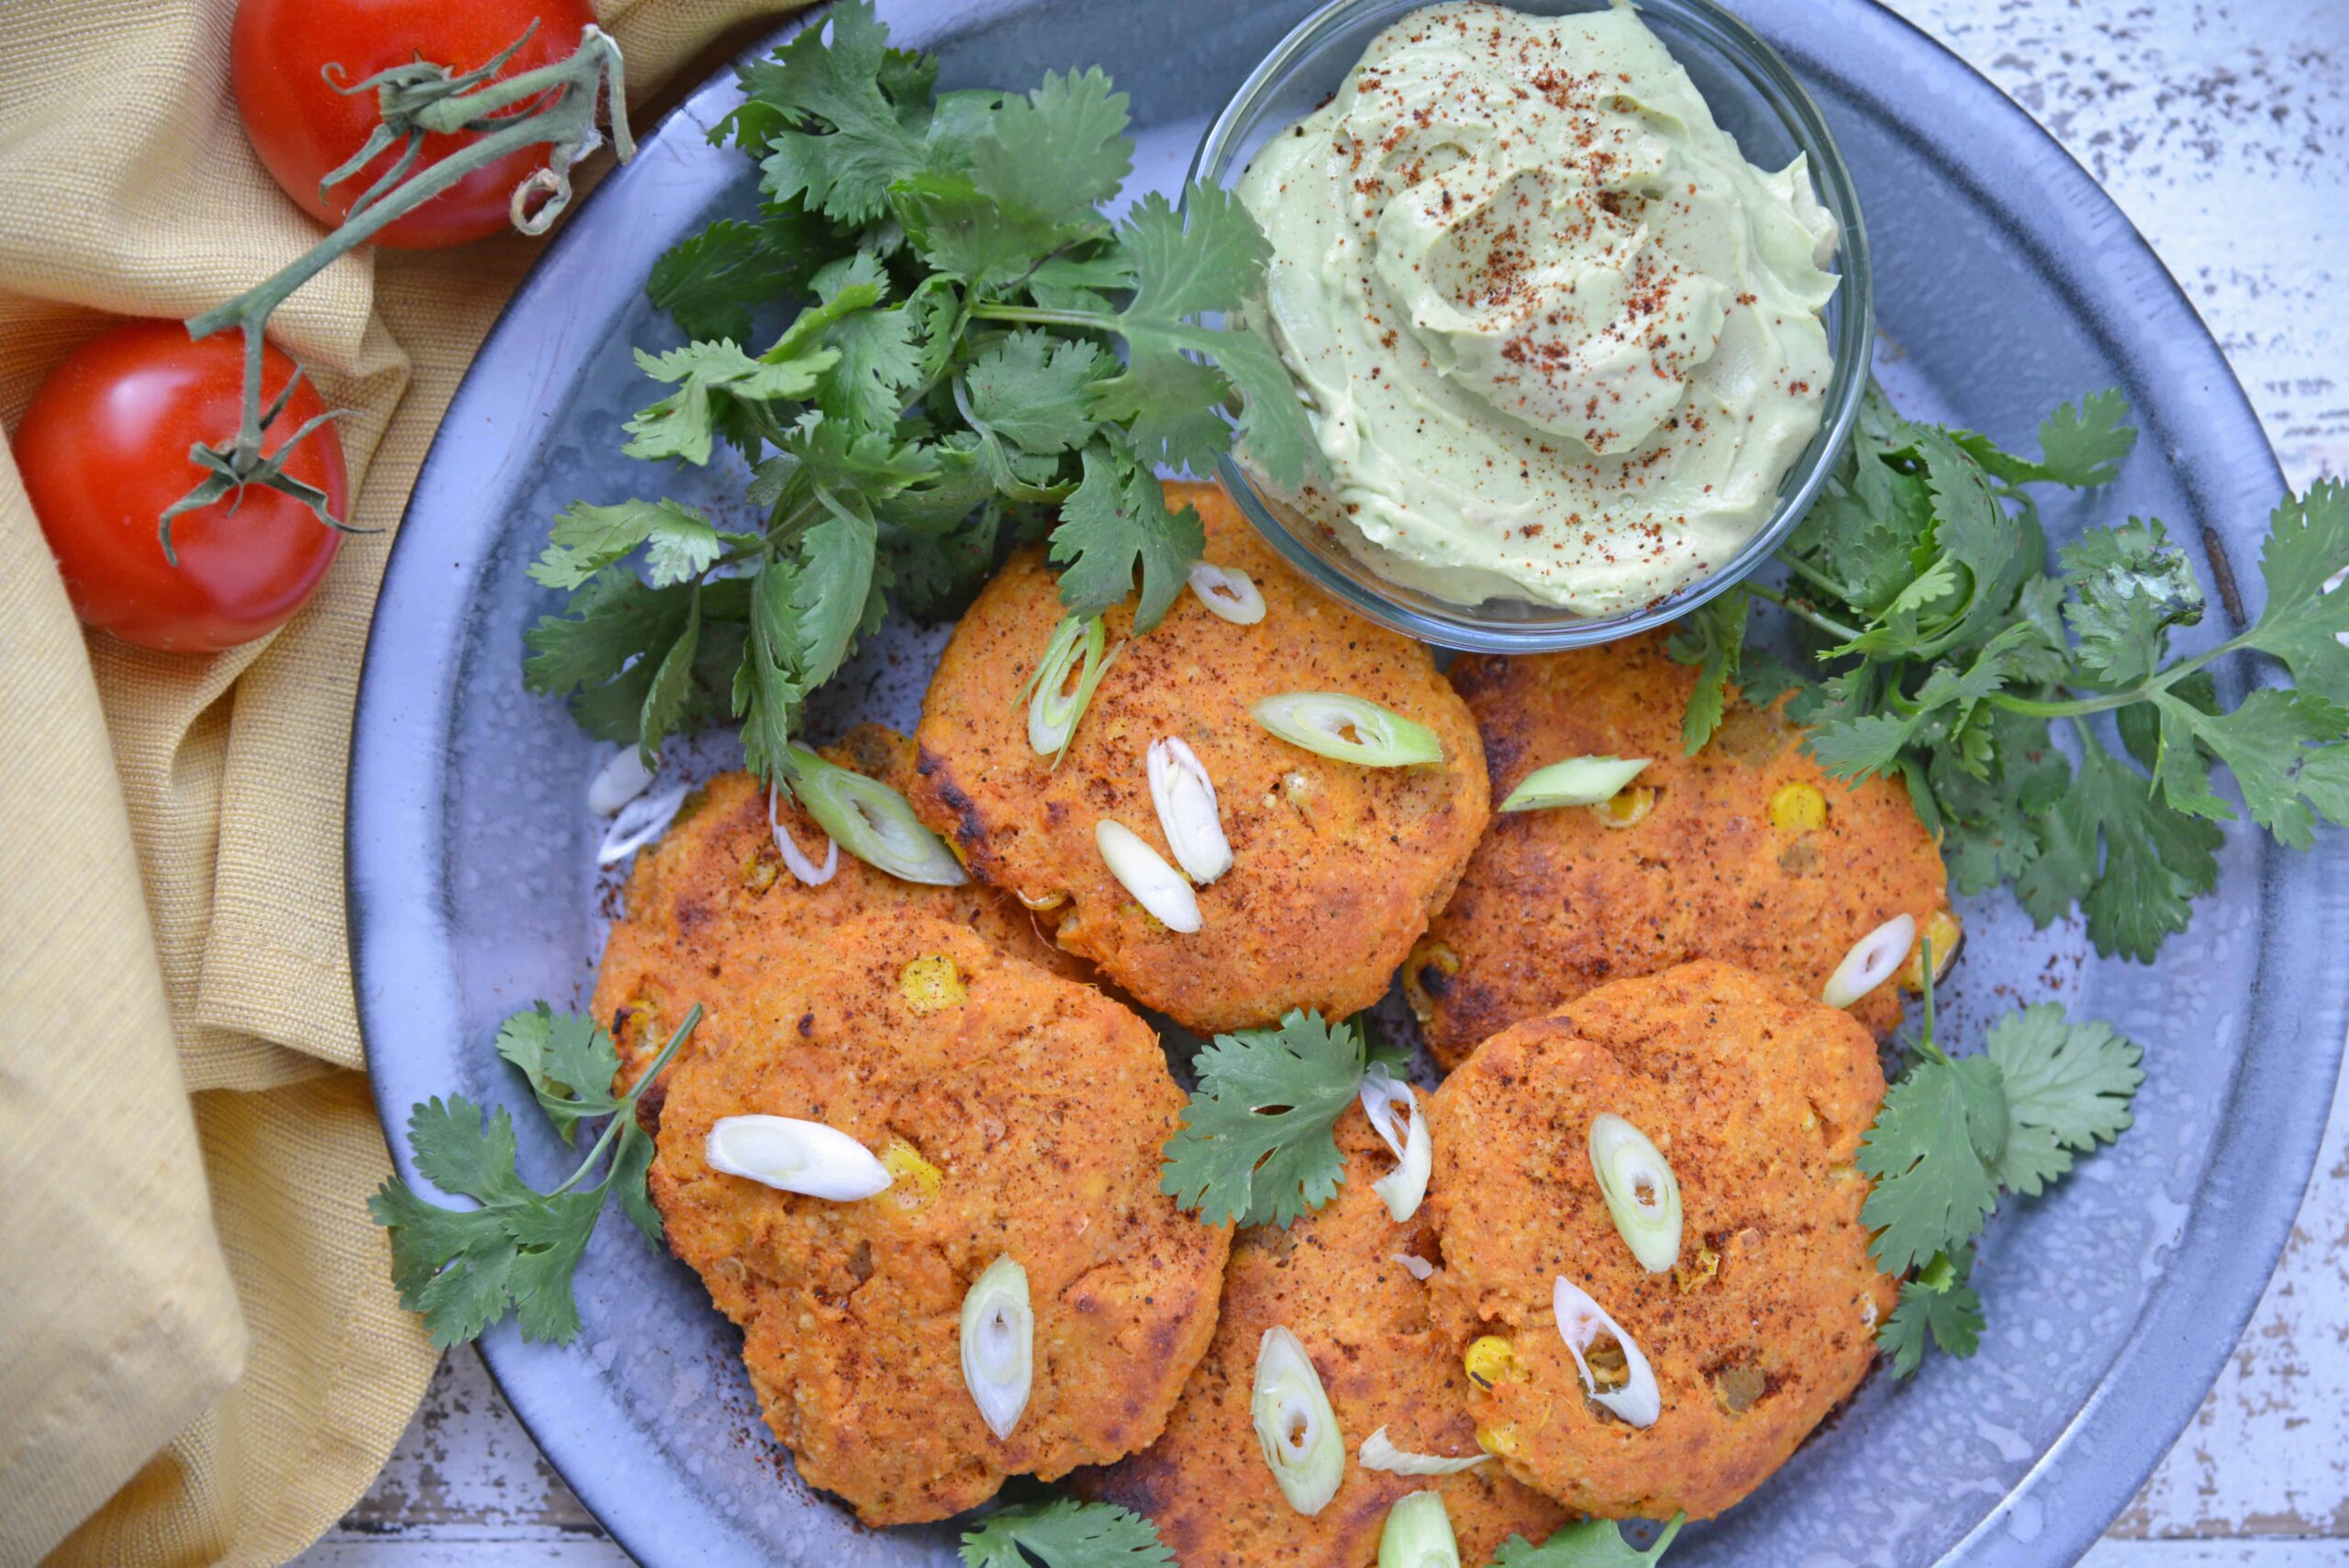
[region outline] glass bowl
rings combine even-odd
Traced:
[[[1820,429],[1782,481],[1775,512],[1731,558],[1690,584],[1631,611],[1594,617],[1546,604],[1501,597],[1464,606],[1387,580],[1321,530],[1286,518],[1231,455],[1219,461],[1221,481],[1253,525],[1297,570],[1362,615],[1423,641],[1460,650],[1505,653],[1542,651],[1611,640],[1673,620],[1754,572],[1797,526],[1821,488],[1856,418],[1869,372],[1874,315],[1866,237],[1852,175],[1814,101],[1776,52],[1739,20],[1709,0],[1638,0],[1637,12],[1694,80],[1719,122],[1754,165],[1776,171],[1799,152],[1807,155],[1819,198],[1841,227],[1834,268],[1842,281],[1822,315],[1833,362]],[[1209,126],[1191,165],[1190,179],[1227,187],[1236,183],[1263,145],[1329,99],[1381,30],[1431,0],[1333,0],[1307,17],[1260,62]],[[1507,0],[1513,9],[1545,17],[1603,9],[1607,0]]]

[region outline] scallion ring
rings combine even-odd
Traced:
[[[829,883],[837,873],[840,858],[838,841],[828,837],[825,861],[819,868],[807,859],[780,818],[780,785],[770,784],[768,816],[772,839],[786,868],[803,885],[817,886]]]
[[[1234,859],[1222,827],[1213,782],[1193,750],[1180,738],[1167,737],[1152,742],[1147,751],[1147,770],[1151,793],[1162,829],[1184,873],[1198,885],[1209,884],[1230,869]]]
[[[1411,1086],[1394,1078],[1383,1064],[1373,1064],[1362,1077],[1359,1098],[1371,1126],[1397,1159],[1398,1167],[1373,1185],[1397,1224],[1411,1219],[1425,1195],[1431,1165],[1431,1146],[1424,1117]],[[1408,1109],[1408,1129],[1398,1126],[1397,1105]]]
[[[1661,1394],[1653,1368],[1634,1340],[1592,1297],[1561,1275],[1553,1284],[1553,1312],[1558,1330],[1575,1362],[1585,1393],[1594,1402],[1635,1428],[1651,1428],[1661,1414]],[[1611,1338],[1621,1352],[1628,1371],[1627,1382],[1620,1388],[1602,1391],[1590,1369],[1585,1353],[1603,1333]]]
[[[1904,913],[1884,923],[1862,938],[1850,950],[1831,976],[1822,992],[1822,1000],[1830,1006],[1849,1007],[1894,975],[1910,951],[1916,933],[1916,918]]]
[[[1202,560],[1190,566],[1188,584],[1202,604],[1212,613],[1224,620],[1240,625],[1255,625],[1263,620],[1267,610],[1262,595],[1249,573],[1242,569],[1219,567]]]
[[[1008,1439],[1029,1401],[1032,1384],[1034,1322],[1025,1269],[1008,1255],[997,1258],[969,1288],[963,1302],[960,1323],[961,1362],[965,1385],[987,1426],[998,1439]]]
[[[802,746],[788,746],[783,769],[790,793],[838,845],[859,859],[900,880],[931,885],[960,885],[968,876],[941,839],[918,823],[906,799],[885,784],[828,762]]]
[[[1296,1512],[1315,1515],[1332,1498],[1342,1478],[1345,1451],[1333,1411],[1315,1367],[1300,1341],[1286,1327],[1273,1327],[1263,1334],[1254,1373],[1251,1414],[1264,1456],[1280,1490]]]
[[[674,820],[690,790],[688,785],[681,784],[658,794],[640,795],[620,807],[611,822],[597,851],[597,865],[609,865],[628,859],[639,850],[660,837]]]
[[[1434,1266],[1426,1260],[1411,1254],[1392,1254],[1393,1261],[1399,1263],[1414,1280],[1423,1283],[1433,1275]]]
[[[1677,1181],[1667,1160],[1640,1129],[1620,1116],[1602,1112],[1592,1119],[1587,1140],[1591,1162],[1616,1229],[1642,1267],[1653,1274],[1669,1272],[1678,1261],[1683,1231],[1683,1210]]]
[[[1651,758],[1625,759],[1609,756],[1581,756],[1549,764],[1526,776],[1499,805],[1502,812],[1595,805],[1609,800],[1649,765]]]
[[[1197,933],[1204,922],[1190,883],[1138,835],[1119,822],[1105,818],[1096,826],[1097,844],[1112,874],[1149,914],[1172,930],[1183,934]]]
[[[1105,654],[1106,632],[1102,617],[1081,618],[1072,616],[1063,618],[1049,641],[1023,694],[1028,701],[1028,738],[1034,752],[1052,757],[1056,768],[1073,740],[1074,733],[1115,654]]]
[[[1492,1456],[1482,1451],[1471,1456],[1455,1458],[1414,1452],[1397,1448],[1388,1437],[1387,1429],[1382,1426],[1362,1443],[1358,1458],[1363,1468],[1410,1476],[1455,1474],[1469,1470],[1486,1462]]]
[[[877,1157],[850,1135],[821,1123],[772,1115],[743,1115],[718,1118],[710,1128],[705,1142],[705,1158],[711,1168],[786,1192],[834,1201],[857,1201],[888,1189],[892,1176]]]
[[[657,770],[644,762],[641,749],[632,743],[617,748],[604,762],[590,784],[586,799],[590,812],[599,817],[609,817],[646,791]]]
[[[1264,698],[1252,706],[1250,712],[1264,728],[1279,738],[1325,758],[1367,767],[1399,767],[1442,762],[1444,754],[1441,740],[1431,729],[1365,699],[1332,693],[1289,692]]]
[[[1390,1507],[1382,1530],[1376,1568],[1460,1568],[1461,1561],[1456,1540],[1442,1497],[1435,1491],[1420,1491],[1405,1496]]]

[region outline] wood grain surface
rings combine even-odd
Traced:
[[[2349,470],[2349,5],[2340,0],[1893,0],[1894,8],[1987,73],[2049,128],[2114,195],[2196,302],[2248,392],[2295,487]],[[2319,1166],[2280,1267],[2227,1369],[2173,1451],[2087,1562],[2095,1568],[2313,1568],[2349,1562],[2349,1097],[2337,1096]],[[306,1568],[615,1568],[629,1562],[561,1483],[506,1408],[469,1348],[451,1356],[378,1484],[336,1530],[298,1561]]]

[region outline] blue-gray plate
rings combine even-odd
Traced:
[[[2239,827],[2228,832],[2219,888],[2151,967],[2098,959],[2073,925],[2035,932],[2003,892],[1970,902],[1944,1037],[1965,1042],[2016,1001],[2048,997],[2113,1022],[2147,1048],[2135,1129],[2040,1201],[2010,1200],[1987,1238],[1978,1274],[1990,1327],[1975,1359],[1933,1358],[1910,1385],[1876,1377],[1752,1501],[1683,1537],[1675,1568],[1722,1563],[2044,1564],[2076,1558],[2120,1510],[2192,1414],[2269,1277],[2311,1165],[2338,1064],[2349,994],[2349,950],[2337,940],[2349,894],[2343,836],[2295,855]],[[750,163],[704,135],[734,99],[730,73],[696,92],[575,214],[510,305],[449,412],[396,540],[367,651],[353,744],[349,820],[350,917],[360,1008],[378,1099],[404,1173],[408,1106],[451,1090],[518,1107],[526,1171],[544,1183],[563,1159],[489,1045],[497,1020],[530,1000],[584,1001],[602,938],[584,789],[598,749],[519,682],[522,629],[553,602],[523,575],[552,513],[574,500],[668,493],[741,515],[738,472],[674,473],[618,458],[618,422],[649,396],[629,350],[674,341],[641,294],[650,263],[680,235],[754,201]],[[1866,0],[1747,0],[1740,13],[1780,50],[1819,100],[1855,172],[1876,253],[1881,373],[1909,408],[2022,442],[2054,404],[2110,384],[2126,389],[2144,434],[2117,486],[2050,513],[2054,536],[2135,513],[2163,517],[2210,579],[2223,563],[2256,611],[2258,539],[2283,483],[2264,435],[2207,329],[2121,212],[2026,115],[1932,40]],[[482,1347],[510,1402],[566,1481],[644,1564],[899,1564],[951,1562],[952,1528],[870,1532],[801,1483],[757,1419],[729,1328],[692,1275],[610,1218],[579,1273],[584,1332],[568,1347],[527,1344],[506,1324]],[[1046,68],[1102,64],[1134,98],[1140,189],[1177,183],[1206,121],[1308,1],[883,0],[898,36],[941,52],[948,85],[1026,84]],[[819,730],[868,716],[908,726],[941,633],[893,624],[817,706]],[[2231,630],[2215,606],[2203,639]]]

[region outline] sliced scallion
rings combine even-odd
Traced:
[[[1182,739],[1170,737],[1152,742],[1146,757],[1151,792],[1161,827],[1184,873],[1197,884],[1209,884],[1230,869],[1234,860],[1220,821],[1214,784],[1193,750]]]
[[[1893,976],[1909,952],[1917,933],[1915,917],[1905,913],[1891,918],[1859,940],[1844,956],[1822,990],[1822,1000],[1830,1006],[1849,1007]]]
[[[1190,884],[1143,840],[1123,825],[1107,817],[1097,824],[1097,844],[1112,874],[1148,913],[1172,930],[1185,935],[1201,929],[1202,917]]]
[[[661,836],[675,817],[689,792],[689,785],[680,784],[658,794],[640,795],[618,808],[597,851],[597,865],[610,865],[627,859]]]
[[[1424,1197],[1431,1165],[1431,1145],[1423,1114],[1411,1086],[1394,1078],[1383,1064],[1373,1064],[1363,1075],[1359,1095],[1367,1120],[1399,1162],[1397,1169],[1373,1184],[1397,1224],[1410,1219]],[[1408,1110],[1408,1129],[1398,1126],[1397,1105]]]
[[[960,885],[968,876],[941,840],[918,821],[905,798],[884,784],[829,762],[802,746],[788,746],[784,769],[791,794],[840,847],[869,864],[903,881],[932,885]]]
[[[1254,1375],[1251,1412],[1264,1457],[1285,1497],[1297,1513],[1315,1515],[1332,1498],[1342,1478],[1345,1451],[1334,1414],[1314,1365],[1297,1338],[1285,1327],[1274,1327],[1263,1334]]]
[[[609,817],[646,791],[656,771],[644,762],[640,748],[631,744],[617,748],[605,762],[590,784],[587,794],[588,809],[596,816]]]
[[[705,1157],[713,1169],[795,1194],[836,1201],[854,1201],[870,1197],[890,1187],[892,1176],[877,1157],[850,1135],[821,1123],[772,1115],[744,1115],[718,1118],[706,1138]]]
[[[1263,621],[1266,612],[1265,601],[1248,573],[1241,569],[1219,567],[1203,560],[1191,565],[1188,575],[1189,585],[1203,605],[1212,613],[1233,624],[1252,625]]]
[[[828,837],[825,861],[819,868],[807,858],[783,823],[780,814],[780,787],[771,784],[768,805],[768,818],[773,840],[785,866],[796,880],[807,886],[824,885],[837,874],[840,856],[838,841]]]
[[[1624,759],[1609,756],[1581,756],[1549,764],[1526,776],[1500,804],[1502,812],[1596,805],[1611,799],[1651,762],[1651,758]]]
[[[1558,1330],[1575,1362],[1586,1396],[1629,1424],[1642,1429],[1653,1426],[1661,1412],[1661,1394],[1653,1368],[1635,1340],[1592,1297],[1561,1275],[1553,1283],[1553,1312]],[[1621,1387],[1602,1390],[1591,1370],[1585,1353],[1603,1333],[1614,1340],[1625,1362],[1628,1376]]]
[[[1668,1273],[1677,1262],[1682,1240],[1683,1211],[1677,1181],[1667,1160],[1641,1130],[1626,1119],[1611,1113],[1599,1113],[1591,1122],[1587,1141],[1592,1165],[1618,1232],[1644,1269],[1653,1273]]]
[[[1382,1426],[1362,1443],[1358,1458],[1363,1468],[1411,1476],[1453,1474],[1470,1470],[1486,1462],[1492,1456],[1482,1451],[1471,1456],[1456,1458],[1414,1452],[1397,1448],[1388,1437],[1387,1429]]]
[[[961,1362],[965,1384],[985,1421],[998,1439],[1008,1439],[1029,1401],[1032,1384],[1034,1324],[1025,1268],[1007,1254],[991,1264],[968,1289],[963,1304],[960,1323]]]
[[[1461,1562],[1456,1539],[1442,1496],[1434,1491],[1421,1491],[1406,1496],[1391,1506],[1382,1531],[1376,1568],[1460,1568]]]
[[[1053,757],[1056,767],[1072,741],[1076,728],[1115,654],[1105,654],[1106,632],[1102,617],[1081,618],[1073,616],[1064,618],[1054,630],[1023,694],[1028,700],[1028,738],[1034,752]]]
[[[1431,729],[1367,700],[1341,694],[1292,691],[1265,698],[1252,706],[1251,714],[1272,734],[1325,758],[1367,767],[1397,767],[1442,762],[1444,755],[1441,740]]]

